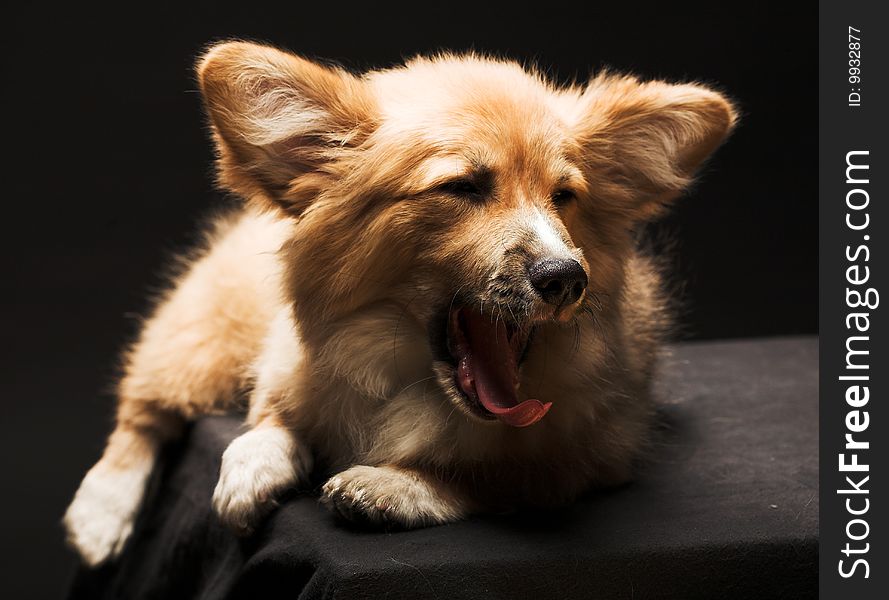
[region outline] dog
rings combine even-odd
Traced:
[[[358,75],[260,44],[232,40],[210,47],[195,69],[218,153],[219,184],[244,199],[243,206],[214,223],[204,246],[163,297],[125,357],[115,426],[100,460],[86,475],[64,517],[69,542],[88,565],[98,565],[119,555],[130,533],[160,448],[201,415],[232,410],[249,390],[248,429],[226,448],[212,502],[220,520],[240,534],[252,533],[283,491],[305,483],[312,468],[331,475],[321,489],[321,501],[344,519],[372,526],[409,528],[449,523],[481,512],[564,505],[592,487],[617,485],[630,479],[634,459],[649,440],[654,411],[649,387],[669,318],[658,266],[637,244],[639,227],[662,214],[733,128],[738,114],[730,98],[700,83],[666,83],[603,71],[583,84],[559,85],[518,63],[474,54],[441,54]]]

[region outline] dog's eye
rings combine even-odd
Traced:
[[[457,179],[443,183],[438,188],[451,195],[462,197],[479,197],[482,193],[481,188],[473,181],[469,179]]]
[[[555,191],[552,196],[552,201],[555,205],[560,207],[563,206],[576,198],[575,193],[570,190],[564,189]]]

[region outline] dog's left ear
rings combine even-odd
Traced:
[[[614,207],[638,221],[656,216],[668,202],[678,196],[689,184],[699,166],[725,139],[733,128],[737,118],[736,110],[726,97],[700,84],[673,84],[657,81],[643,83],[632,77],[606,75],[595,78],[581,93],[576,125],[578,139],[594,195],[598,191],[615,203]]]
[[[375,117],[374,101],[362,80],[341,69],[320,64],[272,47],[245,42],[225,42],[211,47],[197,63],[197,76],[217,144],[219,177],[221,184],[255,203],[277,206],[290,214],[299,215],[324,185],[324,177],[336,177],[330,173],[331,166],[361,143],[373,126]]]

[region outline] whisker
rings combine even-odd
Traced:
[[[574,339],[572,347],[572,358],[580,349],[580,324],[576,318],[572,320],[574,332]]]
[[[392,397],[398,396],[406,391],[410,388],[420,383],[431,380],[433,380],[437,377],[433,375],[433,376],[424,377],[404,387]]]
[[[464,284],[457,288],[457,289],[453,295],[449,304],[448,313],[449,315],[452,310],[453,310],[453,306],[456,299],[459,293],[466,285],[467,284]]]
[[[418,290],[404,306],[403,306],[395,325],[393,333],[392,352],[392,359],[396,377],[399,382],[401,382],[402,378],[399,372],[398,365],[398,347],[397,345],[398,335],[401,323],[409,307],[421,292],[422,291]]]
[[[506,306],[512,317],[513,321],[517,324],[518,324],[518,321],[510,305],[507,302]]]

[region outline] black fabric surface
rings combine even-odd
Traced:
[[[406,532],[382,533],[352,529],[338,521],[318,503],[315,492],[292,493],[254,536],[240,541],[221,527],[211,514],[210,501],[224,448],[242,429],[236,417],[208,418],[196,423],[184,441],[169,450],[154,477],[146,505],[124,554],[113,566],[77,573],[69,598],[535,598],[801,598],[817,596],[818,476],[817,468],[818,346],[816,337],[683,344],[674,348],[656,388],[662,412],[659,440],[633,483],[608,492],[592,494],[563,510],[479,517],[457,524]]]

